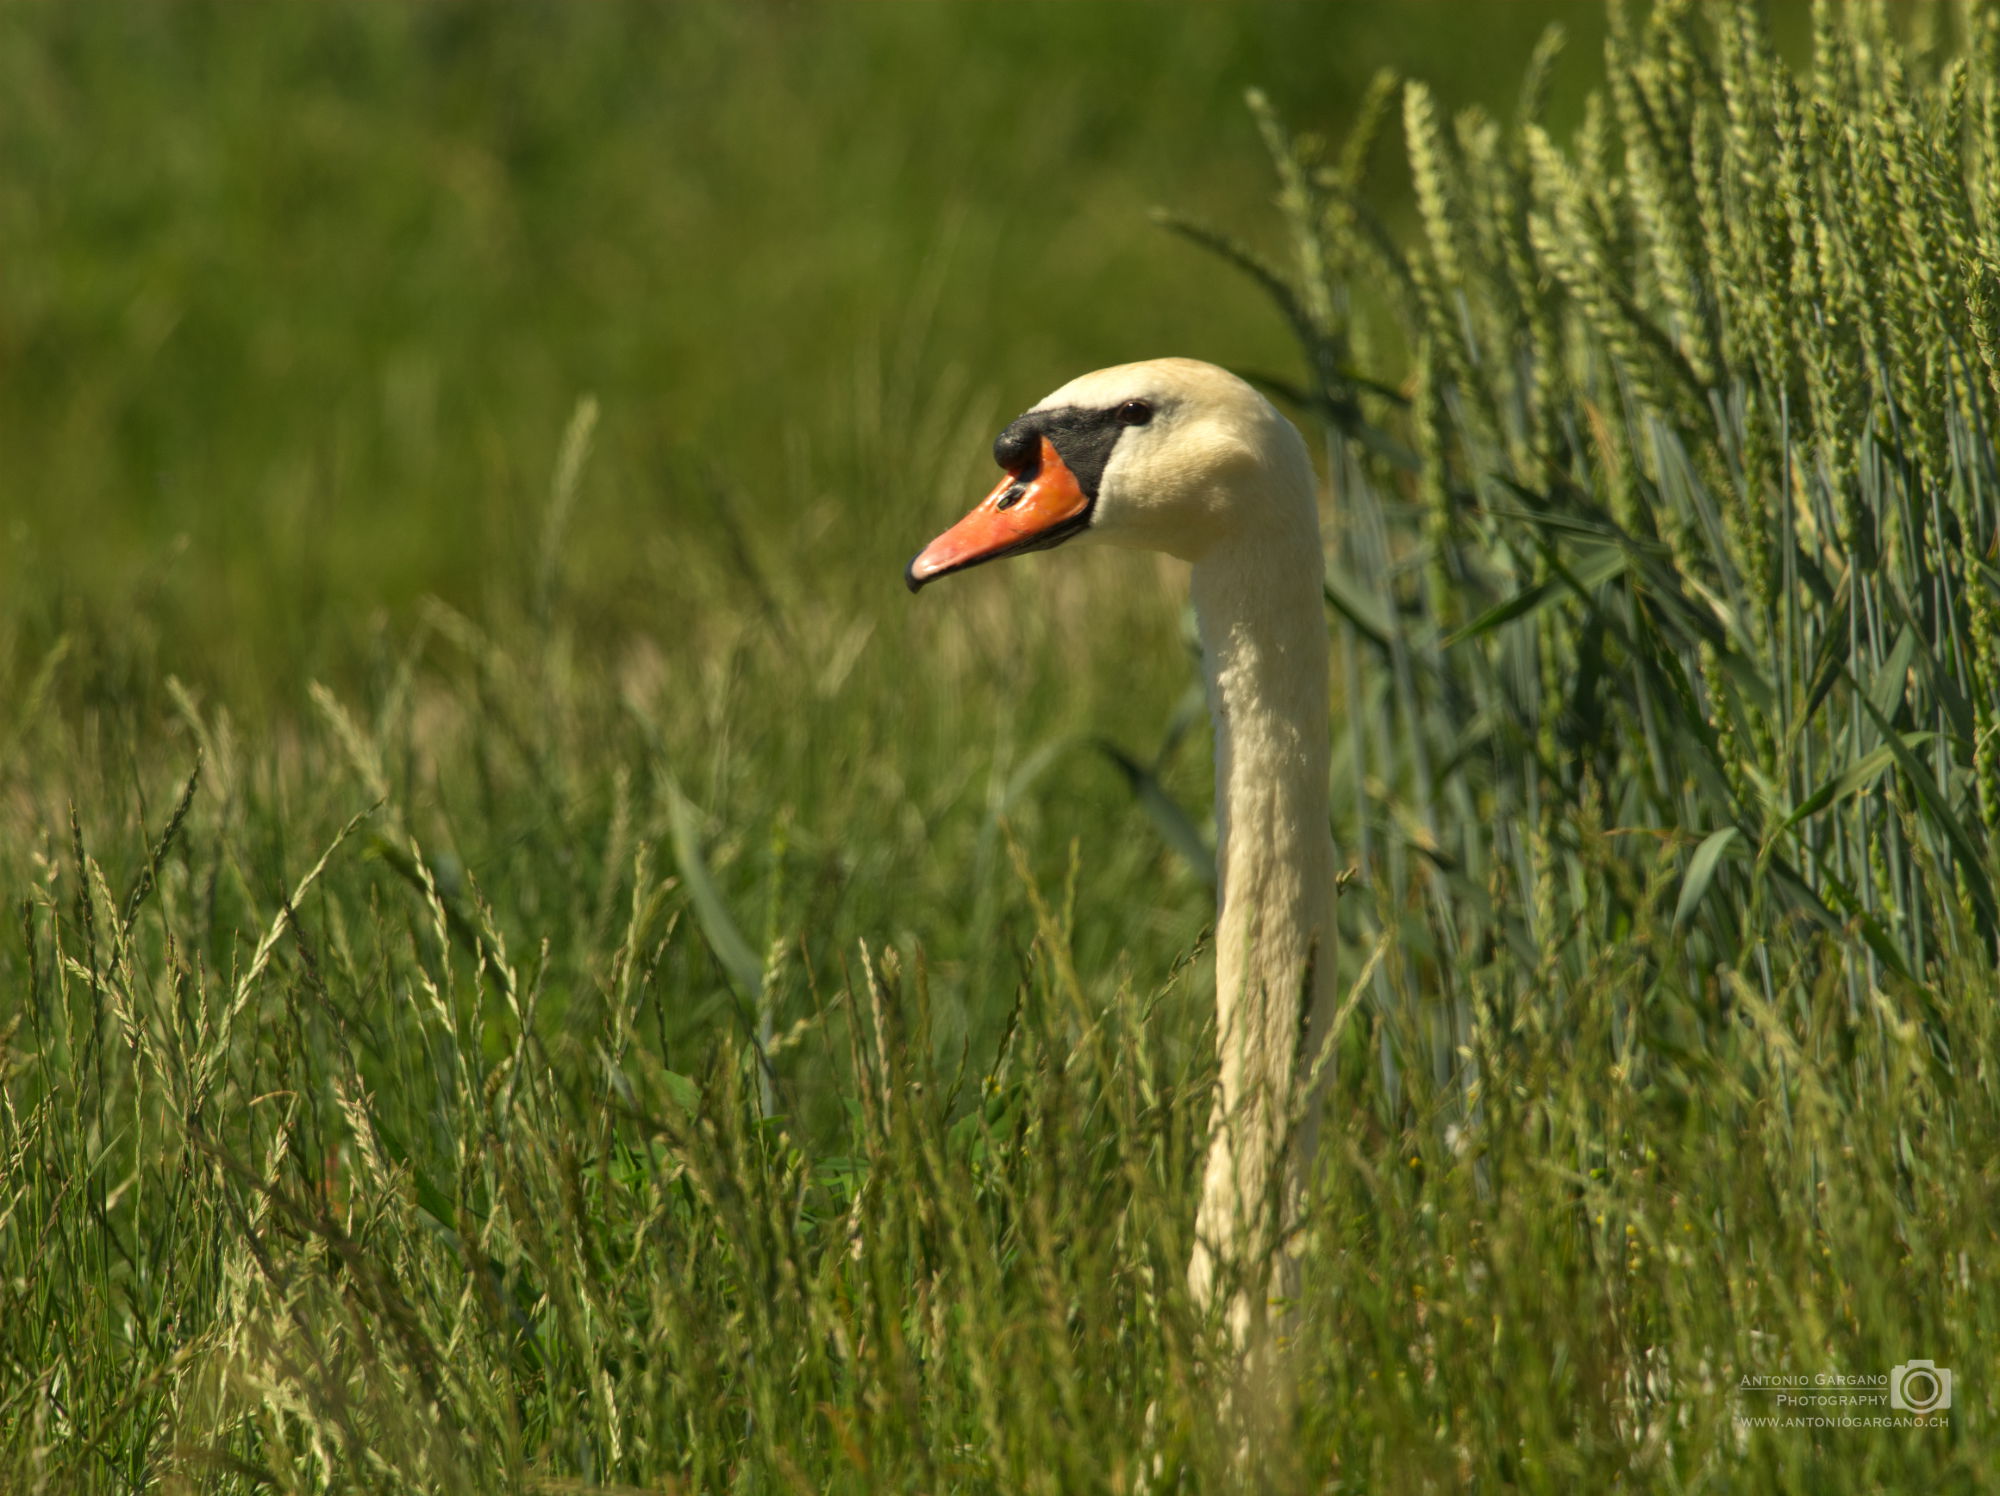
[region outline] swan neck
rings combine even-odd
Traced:
[[[1264,1262],[1276,1230],[1273,1190],[1298,1101],[1298,1057],[1320,1043],[1333,985],[1333,849],[1329,824],[1328,655],[1316,524],[1303,533],[1217,548],[1197,562],[1190,582],[1202,639],[1216,741],[1218,872],[1216,944],[1218,1091],[1189,1283],[1205,1296],[1224,1265]],[[1307,1095],[1295,1157],[1310,1157],[1320,1115],[1316,1099]],[[1254,1314],[1254,1292],[1232,1307],[1233,1318]]]
[[[1280,933],[1272,920],[1297,926],[1286,946],[1313,939],[1325,923],[1319,905],[1330,903],[1328,655],[1317,527],[1310,536],[1278,536],[1216,549],[1196,565],[1190,582],[1199,624],[1215,735],[1220,916],[1226,926],[1234,907],[1253,897],[1265,903],[1264,934]]]

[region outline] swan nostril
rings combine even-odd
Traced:
[[[1019,503],[1040,471],[1042,436],[1035,423],[1025,416],[1010,424],[994,442],[994,460],[1014,480],[998,496],[993,505],[995,510],[1007,510]]]

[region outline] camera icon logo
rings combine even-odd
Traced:
[[[1949,1410],[1952,1399],[1952,1371],[1948,1368],[1940,1368],[1932,1360],[1918,1359],[1891,1368],[1888,1380],[1890,1405],[1894,1409],[1921,1415]]]

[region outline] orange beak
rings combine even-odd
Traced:
[[[930,543],[909,565],[905,579],[912,593],[941,576],[1003,557],[1057,545],[1088,525],[1092,502],[1045,434],[1040,438],[1038,460],[1009,473],[970,513]]]

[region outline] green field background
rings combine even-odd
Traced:
[[[141,636],[159,669],[220,683],[263,707],[297,706],[302,677],[347,669],[378,608],[394,623],[427,592],[476,611],[533,575],[558,437],[581,395],[603,402],[597,450],[566,537],[566,577],[597,641],[682,630],[734,526],[786,595],[886,620],[909,612],[893,583],[905,553],[984,481],[990,430],[1078,370],[1168,351],[1285,373],[1297,362],[1285,329],[1248,286],[1154,227],[1146,210],[1169,205],[1266,245],[1280,242],[1269,172],[1241,95],[1261,85],[1300,127],[1338,134],[1379,65],[1433,77],[1447,102],[1508,103],[1536,35],[1558,13],[1576,35],[1559,110],[1588,86],[1601,19],[1590,7],[1463,4],[1141,7],[1033,3],[989,6],[10,6],[0,14],[0,450],[5,460],[5,626],[17,652],[72,627]]]

